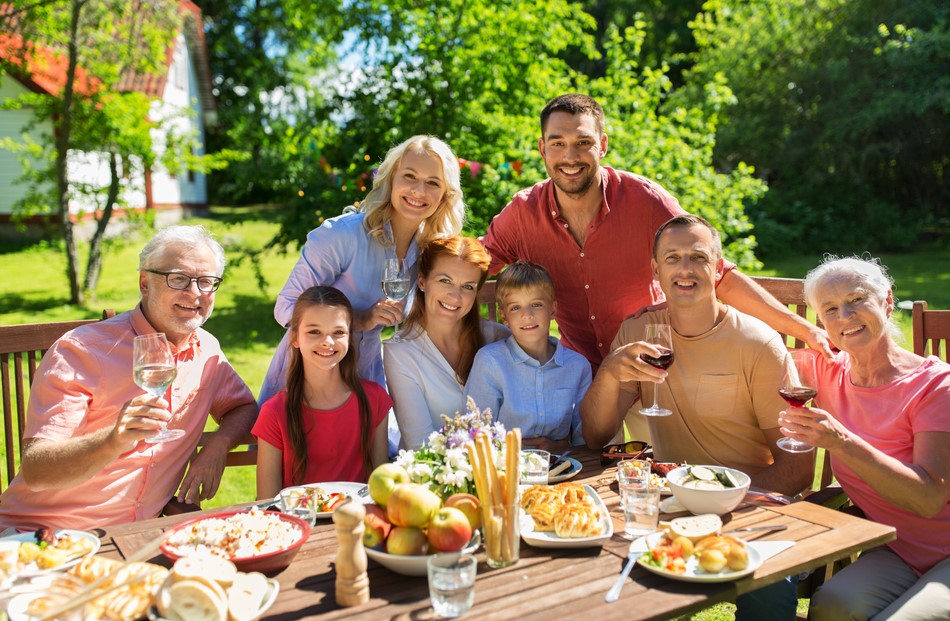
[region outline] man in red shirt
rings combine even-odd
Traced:
[[[549,178],[516,194],[510,203],[493,219],[482,241],[492,255],[492,274],[518,259],[539,263],[550,272],[555,282],[557,303],[556,318],[563,345],[586,356],[595,370],[608,352],[622,320],[642,307],[662,301],[664,296],[653,279],[651,268],[654,232],[666,221],[685,212],[674,198],[658,184],[639,175],[599,165],[608,148],[602,107],[586,95],[570,94],[553,98],[541,112],[541,135],[538,144]],[[800,339],[831,356],[825,332],[793,313],[728,262],[717,285],[717,297],[741,311],[761,319],[780,332]]]

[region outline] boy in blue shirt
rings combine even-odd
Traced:
[[[591,382],[592,374],[589,362],[581,355],[562,346],[557,338],[550,336],[550,325],[555,309],[554,283],[547,271],[538,264],[520,261],[511,265],[499,276],[496,287],[496,297],[504,323],[511,329],[512,336],[484,347],[477,352],[466,387],[466,396],[473,398],[480,409],[490,408],[495,420],[502,422],[509,429],[520,426],[525,445],[560,453],[573,445],[584,445],[580,417],[580,404]]]

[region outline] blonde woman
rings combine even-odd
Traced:
[[[454,236],[461,230],[464,214],[458,159],[447,144],[435,137],[419,134],[390,149],[375,176],[372,188],[356,213],[348,213],[329,219],[309,233],[300,257],[278,297],[275,307],[275,318],[283,327],[289,325],[296,300],[304,290],[317,285],[334,286],[351,301],[354,311],[352,327],[359,350],[359,376],[385,386],[380,340],[381,329],[402,320],[404,303],[391,301],[383,295],[380,285],[386,258],[397,257],[406,261],[411,277],[415,278],[419,244],[440,238]],[[261,404],[284,388],[288,358],[288,337],[286,333],[273,358],[258,399]]]

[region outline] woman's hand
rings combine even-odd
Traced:
[[[405,301],[396,302],[386,297],[382,297],[372,306],[363,312],[357,313],[353,323],[353,329],[361,331],[366,331],[371,330],[379,326],[386,327],[394,325],[402,320]]]
[[[826,411],[816,408],[806,407],[808,408],[793,408],[780,412],[779,424],[781,432],[785,435],[799,441],[806,442],[813,446],[833,450],[842,446],[852,438],[852,434],[838,421]]]

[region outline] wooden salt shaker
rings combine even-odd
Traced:
[[[332,514],[338,545],[336,564],[335,594],[337,604],[342,607],[356,606],[368,602],[370,594],[367,572],[367,558],[362,540],[364,529],[365,510],[363,504],[350,500],[337,507]]]

